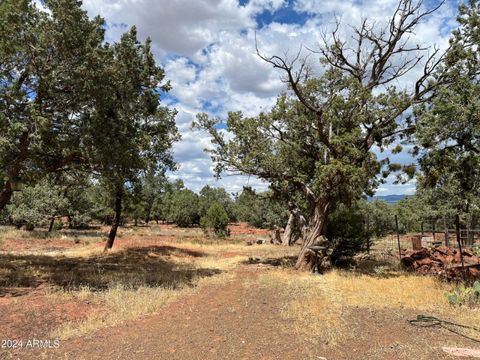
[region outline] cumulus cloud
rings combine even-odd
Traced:
[[[208,135],[191,129],[191,123],[197,113],[204,111],[212,115],[225,117],[228,111],[242,110],[248,117],[269,109],[275,103],[276,95],[286,87],[280,78],[282,74],[260,59],[256,54],[255,39],[261,52],[266,55],[284,55],[293,57],[303,47],[315,48],[321,38],[322,30],[332,30],[337,16],[345,25],[358,25],[364,16],[379,23],[386,22],[397,4],[397,0],[321,0],[194,0],[84,0],[84,7],[92,16],[100,14],[107,20],[107,39],[116,40],[129,26],[136,25],[141,39],[151,36],[157,61],[165,67],[167,77],[173,85],[172,91],[164,101],[178,110],[177,125],[184,138],[172,149],[181,168],[170,177],[182,178],[188,186],[197,191],[205,184],[224,187],[231,192],[239,191],[246,184],[263,190],[269,185],[253,177],[243,176],[226,176],[218,182],[213,178],[213,165],[208,154],[202,150],[211,146]],[[442,48],[446,47],[456,12],[457,3],[447,3],[441,10],[426,20],[412,36],[411,42],[431,45],[436,44]],[[378,193],[408,193],[414,189],[414,183],[400,187],[390,183],[379,189]],[[288,15],[280,17],[286,21],[275,21],[274,14],[281,10]],[[409,158],[401,154],[397,159],[407,163]],[[344,35],[348,38],[353,30],[347,26]],[[407,84],[412,81],[408,78],[402,83]],[[315,56],[313,64],[319,64]],[[303,19],[296,22],[289,19]]]

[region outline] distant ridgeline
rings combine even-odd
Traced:
[[[397,194],[393,195],[388,195],[378,196],[368,197],[368,201],[370,202],[376,199],[385,201],[386,202],[389,204],[393,204],[397,203],[408,196],[409,195],[401,194],[395,195]]]

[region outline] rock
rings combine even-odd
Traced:
[[[424,248],[417,250],[407,250],[403,252],[401,263],[406,269],[410,269],[422,274],[428,274],[443,275],[448,279],[456,279],[460,280],[462,277],[460,252],[454,249],[445,246],[441,246],[435,249],[430,249]],[[471,279],[480,279],[480,266],[471,266],[477,264],[479,259],[468,248],[462,251],[465,265],[469,265],[466,275]]]
[[[434,261],[429,257],[427,257],[422,259],[421,259],[417,261],[417,263],[419,266],[423,266],[425,265],[430,267],[430,265],[431,267]]]
[[[251,264],[258,264],[261,260],[261,258],[255,257],[249,257],[248,262]]]
[[[464,257],[467,256],[465,257],[470,257],[474,256],[473,252],[471,250],[467,249],[462,249],[462,253]]]
[[[430,256],[431,255],[429,250],[426,248],[421,248],[420,250],[414,251],[412,255],[411,256],[414,260],[418,260],[426,258]]]
[[[403,256],[401,260],[402,265],[408,268],[412,267],[415,261],[412,257],[408,256]]]
[[[476,279],[480,279],[480,270],[479,268],[471,267],[469,269],[469,274],[471,278]]]

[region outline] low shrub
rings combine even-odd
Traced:
[[[469,286],[462,285],[456,288],[451,292],[446,294],[447,299],[450,304],[456,306],[463,306],[461,305],[473,307],[480,305],[480,281],[476,281],[471,287]]]
[[[220,203],[214,202],[210,207],[205,215],[200,222],[201,226],[207,234],[212,234],[216,237],[220,237],[221,238],[229,236],[228,226],[229,218],[227,213]]]

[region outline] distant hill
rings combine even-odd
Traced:
[[[375,199],[382,200],[390,204],[394,204],[407,197],[408,197],[408,195],[402,194],[396,194],[392,195],[386,195],[380,196],[382,195],[370,197],[369,196],[368,201],[372,201]]]

